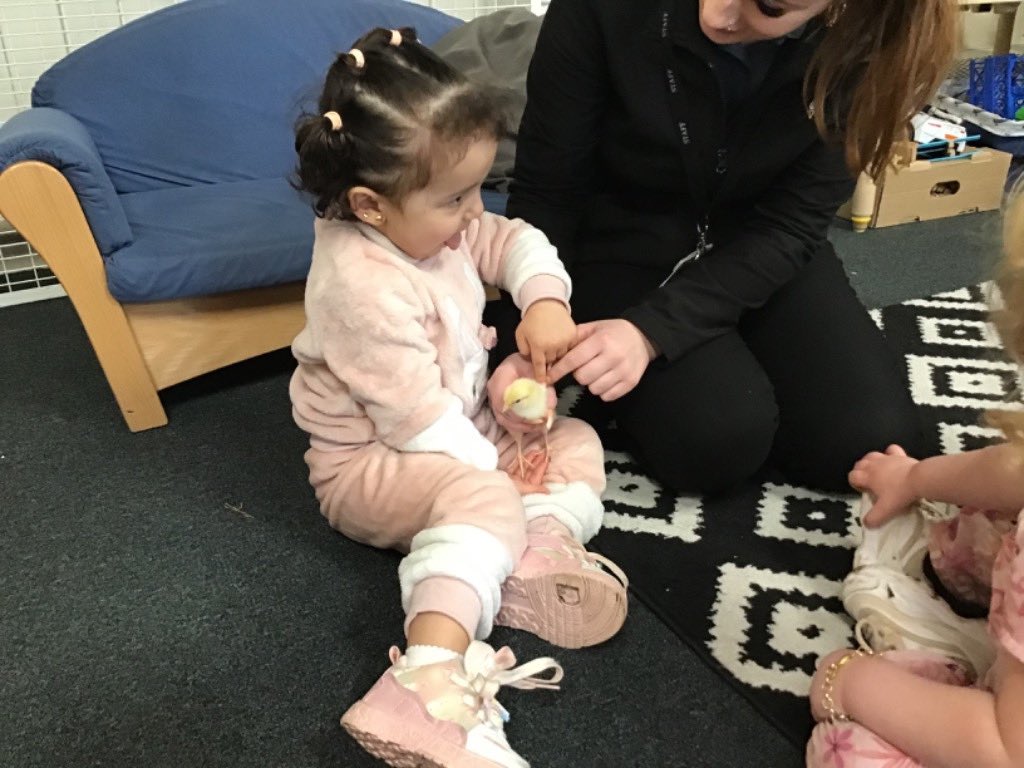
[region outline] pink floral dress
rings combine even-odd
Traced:
[[[988,627],[991,639],[1024,663],[1024,514],[1009,515],[964,508],[958,518],[932,526],[929,542],[930,558],[937,575],[951,592],[965,600],[989,605]],[[851,722],[830,724],[822,722],[815,727],[806,750],[806,765],[811,768],[927,768],[859,724]],[[938,654],[921,651],[886,652],[886,658],[922,676],[952,685],[965,686],[971,683],[962,667]]]

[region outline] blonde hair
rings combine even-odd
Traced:
[[[957,50],[959,22],[957,5],[950,0],[834,0],[826,15],[828,27],[808,70],[804,93],[810,98],[816,127],[823,136],[842,133],[849,168],[856,172],[866,170],[877,178],[888,162],[894,143],[907,137],[909,120],[928,102],[945,76]]]
[[[991,318],[999,333],[1008,354],[1018,365],[1024,365],[1024,183],[1017,183],[1006,206],[1003,230],[1003,256],[995,275],[995,283],[1002,300],[1001,304],[992,310]],[[992,410],[985,415],[988,423],[1002,430],[1009,441],[1014,444],[1024,453],[1024,411]]]

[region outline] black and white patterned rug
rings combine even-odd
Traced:
[[[766,482],[711,501],[664,492],[624,451],[613,425],[598,426],[606,447],[607,486],[605,527],[591,546],[616,561],[630,575],[632,591],[696,652],[738,688],[787,737],[802,747],[812,727],[806,696],[817,657],[851,642],[851,623],[839,599],[840,584],[849,569],[859,530],[856,495],[829,496],[779,482]],[[904,358],[911,393],[946,454],[983,446],[999,436],[997,431],[981,425],[981,412],[1009,400],[1023,381],[1017,367],[1004,359],[999,339],[987,320],[987,286],[974,286],[871,312],[891,343]],[[560,411],[577,415],[589,409],[578,388],[569,388],[560,397]]]

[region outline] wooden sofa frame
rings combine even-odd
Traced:
[[[0,175],[0,214],[34,247],[63,286],[77,312],[129,429],[136,432],[166,425],[168,420],[158,393],[168,387],[222,367],[290,345],[304,323],[303,282],[196,298],[144,303],[119,303],[109,292],[101,256],[76,195],[66,179],[56,168],[36,160],[13,164]]]

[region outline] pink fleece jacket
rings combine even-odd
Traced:
[[[291,346],[299,365],[289,384],[295,422],[311,435],[311,445],[320,450],[348,450],[378,440],[401,451],[441,451],[484,469],[495,469],[496,451],[472,423],[486,398],[487,350],[495,344],[494,329],[482,325],[485,282],[509,291],[521,311],[540,298],[555,298],[568,302],[571,282],[553,247],[541,232],[523,222],[485,213],[469,226],[458,249],[443,248],[430,259],[414,261],[373,228],[365,224],[317,219],[311,267],[305,293],[306,324]]]

